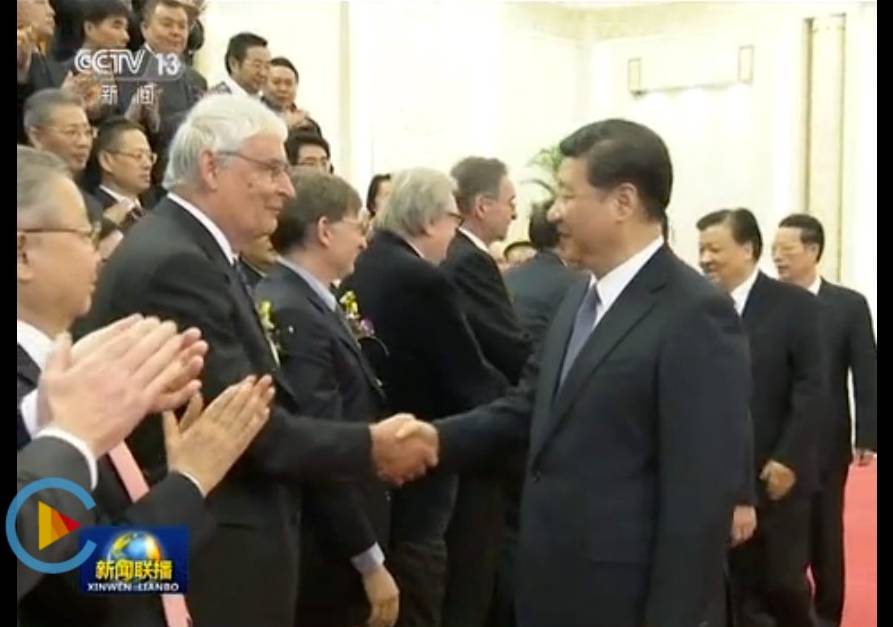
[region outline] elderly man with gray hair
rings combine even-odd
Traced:
[[[427,421],[480,405],[498,396],[506,382],[485,360],[460,308],[458,293],[438,265],[443,259],[461,221],[453,194],[453,182],[445,174],[429,169],[412,169],[395,174],[387,212],[380,216],[373,240],[357,260],[355,272],[341,287],[346,292],[353,292],[361,315],[372,323],[375,333],[388,351],[377,364],[392,410],[409,412]],[[446,580],[447,556],[445,533],[456,501],[457,477],[436,471],[420,481],[396,491],[392,499],[391,549],[388,562],[400,588],[400,614],[398,626],[428,627],[441,624]]]
[[[248,375],[274,374],[277,391],[267,426],[207,502],[218,523],[202,556],[190,563],[189,604],[195,625],[289,627],[293,625],[298,584],[301,484],[306,480],[332,480],[331,490],[345,489],[339,481],[360,478],[374,472],[398,482],[418,476],[436,461],[426,444],[398,441],[395,432],[413,418],[404,415],[369,426],[306,418],[278,369],[276,320],[258,314],[237,264],[240,251],[254,239],[273,232],[284,203],[294,195],[283,143],[287,135],[284,123],[264,105],[246,96],[214,95],[202,99],[189,113],[172,140],[165,178],[168,196],[131,231],[107,263],[100,278],[89,320],[92,327],[133,312],[161,316],[201,330],[210,347],[202,379],[204,393],[212,395]],[[135,432],[133,441],[139,461],[152,479],[166,464],[158,423],[149,422]]]

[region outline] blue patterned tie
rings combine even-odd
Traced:
[[[572,333],[566,351],[561,373],[560,384],[563,384],[571,367],[594,329],[597,318],[598,307],[601,302],[596,283],[592,282],[583,299],[577,312]]]

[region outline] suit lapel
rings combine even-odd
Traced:
[[[40,370],[21,345],[17,345],[17,375],[26,381],[34,387],[37,386],[40,374]]]
[[[537,386],[536,403],[531,438],[531,450],[536,450],[542,438],[549,419],[550,410],[553,404],[562,364],[574,323],[576,313],[588,287],[588,280],[582,280],[571,288],[555,315],[544,342],[540,365],[540,373]]]
[[[531,446],[531,455],[536,455],[567,414],[574,401],[608,356],[652,310],[657,302],[657,293],[667,282],[667,264],[674,258],[666,248],[662,248],[654,255],[630,282],[610,308],[602,317],[584,345],[570,369],[564,382],[556,390],[551,410],[546,412],[547,417],[539,441]],[[577,306],[570,314],[570,321],[564,323],[569,328],[561,335],[566,335],[561,351],[561,358],[550,362],[547,382],[556,386],[561,369],[564,355],[577,309],[583,294],[573,300]]]
[[[228,281],[230,292],[239,316],[239,321],[249,334],[249,338],[258,348],[259,353],[263,356],[263,367],[272,372],[278,369],[270,342],[263,328],[254,303],[233,266],[209,231],[182,207],[172,200],[166,197],[156,207],[155,212],[170,219],[189,232],[193,240],[206,254],[211,261],[220,267]]]
[[[347,347],[359,364],[370,385],[381,395],[384,395],[378,379],[367,362],[360,346],[345,323],[328,306],[304,278],[288,268],[277,265],[273,272],[300,291],[307,299],[320,313],[334,334],[343,345]]]
[[[751,333],[760,320],[764,320],[768,302],[764,297],[766,288],[768,287],[768,280],[762,272],[759,272],[757,278],[752,287],[747,299],[742,315],[742,319],[746,328]]]

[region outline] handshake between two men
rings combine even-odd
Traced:
[[[205,495],[216,486],[268,420],[274,391],[271,377],[250,377],[226,390],[205,409],[201,400],[199,378],[208,348],[197,328],[178,332],[174,324],[140,316],[132,316],[92,333],[72,346],[66,335],[59,343],[42,376],[38,397],[40,422],[63,428],[82,439],[98,458],[118,444],[149,414],[162,413],[169,470],[189,476]],[[435,427],[402,412],[370,426],[372,464],[379,477],[398,486],[418,478],[438,464],[439,440]],[[179,424],[171,411],[184,405],[188,406]]]
[[[380,478],[396,485],[422,477],[428,469],[438,465],[439,439],[437,430],[429,423],[418,420],[410,414],[399,413],[370,427],[372,439],[371,456],[377,473]]]

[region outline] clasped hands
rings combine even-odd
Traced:
[[[429,423],[418,420],[410,414],[394,414],[394,416],[370,426],[371,438],[371,455],[377,473],[380,478],[398,486],[422,476],[430,469],[438,464],[439,438],[437,430]]]

